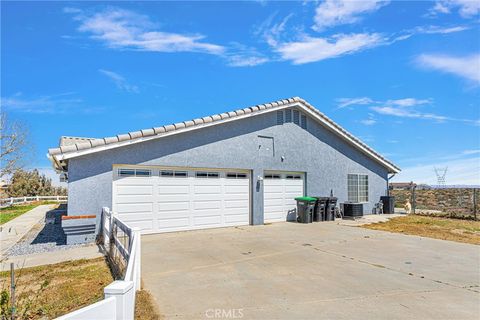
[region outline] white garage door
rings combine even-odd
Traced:
[[[300,173],[270,172],[265,172],[264,177],[264,222],[273,222],[286,221],[288,214],[294,215],[296,211],[296,202],[293,198],[305,195],[304,194],[304,175]]]
[[[230,226],[249,225],[250,199],[250,175],[248,171],[234,170],[227,171],[217,170],[167,169],[148,167],[144,168],[114,167],[113,196],[113,211],[119,214],[121,218],[131,226],[140,227],[144,233],[154,233],[187,230]]]

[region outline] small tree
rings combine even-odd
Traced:
[[[52,185],[52,180],[44,175],[39,173],[37,169],[31,171],[27,171],[20,169],[13,173],[11,178],[11,182],[7,190],[8,195],[11,197],[40,196],[55,195],[66,195],[66,189],[61,187],[56,187]]]
[[[0,177],[11,174],[23,166],[27,155],[28,137],[28,131],[25,125],[17,121],[13,121],[9,120],[6,113],[2,112],[0,115]]]

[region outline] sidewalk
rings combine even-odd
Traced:
[[[26,255],[13,256],[4,261],[0,261],[0,271],[5,271],[10,270],[10,263],[13,262],[16,269],[26,268],[43,265],[52,264],[73,260],[86,259],[92,259],[104,256],[99,250],[99,248],[94,244],[82,246],[66,250],[61,250],[45,253],[38,253]]]
[[[34,226],[40,221],[45,218],[45,213],[53,208],[53,205],[41,205],[10,221],[0,226],[0,235],[1,245],[0,249],[1,255],[1,259],[5,258],[4,256],[5,252],[9,249],[15,244]]]

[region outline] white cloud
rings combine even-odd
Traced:
[[[435,4],[429,11],[430,16],[435,16],[439,14],[448,14],[452,12],[452,10],[457,9],[459,14],[464,18],[472,18],[480,13],[480,1],[476,0],[437,0]]]
[[[469,150],[465,150],[461,153],[465,155],[480,154],[480,149],[471,149]]]
[[[471,29],[469,28],[471,27],[463,26],[443,27],[439,26],[432,25],[428,26],[421,26],[414,29],[414,32],[422,34],[447,34],[459,32],[467,30]]]
[[[393,105],[403,107],[407,107],[416,106],[424,104],[430,104],[434,101],[431,99],[425,99],[407,98],[403,98],[405,99],[387,100],[386,104],[389,105]]]
[[[458,57],[460,56],[454,56],[435,54],[422,54],[416,58],[416,61],[419,66],[444,72],[453,74],[473,82],[478,86],[480,83],[480,54],[475,54],[468,56]]]
[[[371,99],[367,97],[361,97],[357,98],[342,98],[336,99],[336,101],[338,104],[338,106],[337,106],[339,109],[354,105],[369,105],[374,103],[375,102]]]
[[[370,113],[369,114],[367,119],[360,120],[359,122],[367,126],[371,126],[377,123],[377,119],[376,121],[374,114]]]
[[[68,92],[59,94],[42,96],[33,98],[25,97],[20,92],[10,97],[2,97],[0,100],[1,109],[18,112],[35,113],[45,113],[49,114],[60,113],[65,113],[73,110],[82,112],[83,113],[96,113],[103,110],[100,108],[86,108],[82,106],[83,101],[81,98],[77,98],[74,93]]]
[[[90,15],[83,12],[73,12],[78,14],[74,18],[80,22],[79,31],[83,32],[90,33],[92,38],[103,42],[106,46],[116,49],[124,49],[159,52],[199,52],[211,54],[220,55],[226,50],[223,46],[201,41],[206,37],[200,34],[196,34],[190,35],[159,31],[156,24],[151,21],[148,16],[139,14],[128,10],[111,8]],[[70,8],[67,12],[72,12]]]
[[[421,112],[415,109],[415,107],[420,107],[424,105],[428,105],[433,103],[433,99],[401,98],[403,99],[391,99],[383,101],[374,100],[368,97],[362,97],[360,98],[342,98],[336,99],[338,105],[338,109],[355,106],[362,105],[368,106],[368,109],[373,111],[378,114],[404,118],[412,118],[436,121],[436,122],[457,121],[480,126],[480,120],[464,119],[454,118],[433,113]],[[366,125],[372,125],[376,123],[370,120],[374,119],[376,121],[371,113],[369,118],[365,120],[361,120],[360,122]]]
[[[401,172],[395,176],[394,181],[412,181],[419,183],[431,184],[436,185],[437,183],[437,179],[435,174],[434,167],[449,167],[446,176],[446,184],[451,185],[480,185],[480,160],[477,156],[472,158],[465,158],[446,161],[433,162],[429,164],[402,168]],[[435,157],[431,157],[431,159],[435,159]]]
[[[137,93],[140,91],[139,90],[137,86],[128,84],[125,78],[117,73],[107,70],[103,69],[99,69],[98,71],[109,78],[112,82],[113,81],[118,88],[124,91],[132,93]]]
[[[339,34],[329,38],[325,38],[305,36],[300,41],[281,43],[275,49],[281,56],[283,60],[290,60],[295,64],[301,64],[320,61],[327,59],[355,53],[363,50],[381,45],[384,39],[377,33],[370,34],[366,33],[358,34]]]
[[[347,0],[326,0],[319,5],[316,9],[316,13],[314,19],[315,25],[313,26],[313,30],[320,31],[326,28],[345,24],[349,24],[357,22],[361,19],[361,15],[364,14],[373,12],[388,4],[390,1],[366,0],[357,1]]]

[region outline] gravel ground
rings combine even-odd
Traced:
[[[54,210],[47,212],[45,219],[37,224],[18,242],[14,246],[10,248],[6,254],[8,256],[14,256],[54,251],[71,249],[76,247],[83,246],[83,244],[71,245],[66,245],[66,238],[61,227],[61,216],[65,214],[65,210]],[[54,223],[50,224],[46,222],[49,218],[56,221]]]

